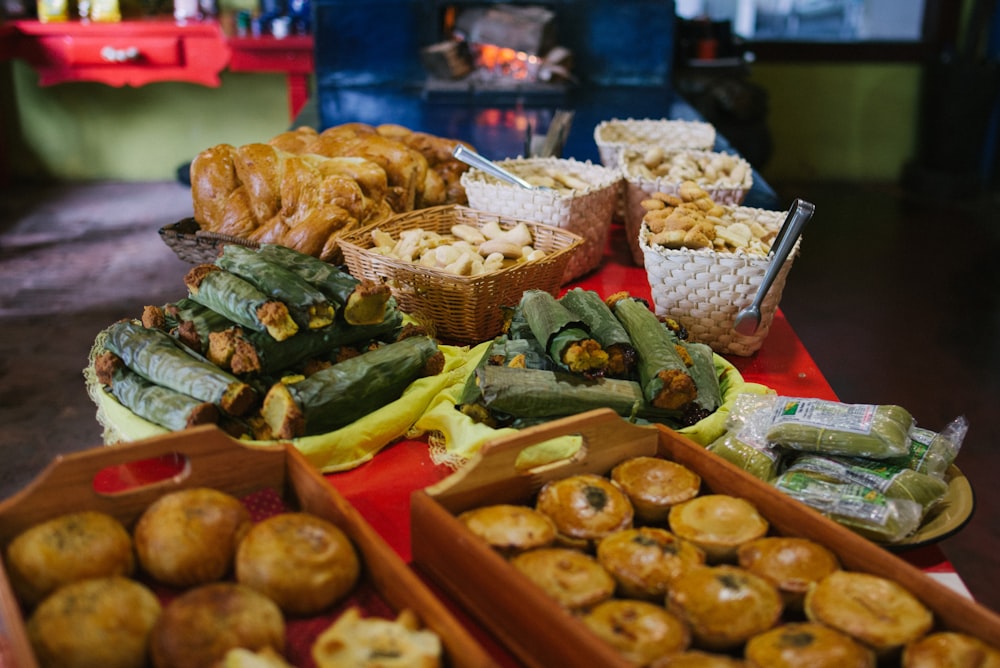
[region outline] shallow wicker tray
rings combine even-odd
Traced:
[[[187,218],[160,228],[159,233],[165,244],[174,251],[181,260],[194,264],[213,263],[222,252],[225,245],[230,244],[236,244],[255,249],[259,248],[259,244],[253,241],[234,236],[202,231],[195,218]]]
[[[694,121],[659,119],[630,119],[612,119],[600,122],[595,128],[594,137],[602,164],[614,168],[618,168],[620,153],[626,148],[633,147],[640,148],[653,145],[677,149],[707,150],[713,148],[716,137],[716,130],[712,124],[701,121]]]
[[[504,321],[503,306],[517,306],[524,291],[530,288],[545,290],[555,296],[561,285],[566,267],[583,243],[582,237],[568,230],[457,205],[444,205],[401,214],[343,236],[340,243],[350,273],[357,278],[384,281],[389,284],[402,310],[419,320],[434,327],[436,336],[444,340],[461,344],[475,343],[491,339],[502,332]],[[372,231],[377,228],[397,238],[400,231],[418,228],[448,235],[452,226],[461,223],[479,227],[493,220],[508,230],[523,221],[531,231],[535,248],[547,252],[544,258],[477,276],[458,276],[439,269],[429,268],[383,255],[373,250]]]

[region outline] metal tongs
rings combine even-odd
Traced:
[[[806,224],[811,218],[815,209],[813,204],[796,198],[772,244],[769,255],[771,260],[752,303],[739,311],[734,322],[734,329],[738,334],[749,336],[756,332],[761,322],[761,306],[783,265],[801,234]]]
[[[495,177],[528,190],[543,191],[548,191],[552,189],[542,186],[536,186],[523,179],[461,144],[457,144],[451,153],[455,158],[472,167],[477,168]]]

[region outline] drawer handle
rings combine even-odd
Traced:
[[[111,46],[104,46],[100,51],[101,58],[107,62],[117,63],[134,61],[138,59],[140,52],[137,47],[127,47],[122,49],[118,49]]]

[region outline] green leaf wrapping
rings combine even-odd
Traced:
[[[299,276],[320,291],[328,298],[340,306],[345,305],[359,283],[358,279],[334,266],[315,257],[301,253],[288,247],[272,244],[262,244],[258,252],[262,258],[279,265]]]
[[[637,354],[633,343],[627,331],[604,301],[595,291],[587,290],[578,287],[567,291],[558,301],[580,320],[586,323],[592,336],[609,355],[608,374],[618,378],[628,378],[636,366]]]
[[[208,347],[209,337],[212,332],[222,331],[234,326],[234,322],[221,314],[189,298],[183,298],[174,303],[165,305],[163,309],[168,329],[174,335],[177,329],[183,326],[187,328],[188,332],[200,342],[200,349],[203,353]]]
[[[496,337],[477,363],[476,370],[487,365],[500,366],[507,366],[516,358],[523,355],[526,369],[550,369],[553,365],[538,343],[533,337],[525,339],[516,339],[508,338],[505,334]],[[467,380],[458,402],[459,405],[477,403],[481,401],[478,376],[473,372]]]
[[[697,393],[694,403],[701,408],[709,412],[715,412],[722,404],[722,393],[718,373],[715,367],[714,354],[710,346],[697,342],[677,341],[678,345],[685,349],[692,360],[692,365],[687,369],[695,382]]]
[[[284,266],[271,260],[265,255],[238,244],[229,244],[224,246],[223,252],[214,263],[221,268],[245,280],[272,299],[280,301],[285,304],[296,323],[302,327],[314,329],[328,325],[333,321],[335,310],[323,293],[297,274]]]
[[[600,372],[607,364],[607,354],[601,350],[599,343],[592,337],[587,324],[581,320],[572,312],[550,294],[542,290],[532,289],[524,292],[519,303],[519,308],[534,338],[541,343],[549,356],[557,365],[568,371],[584,373]]]
[[[256,393],[247,385],[234,376],[205,360],[197,358],[179,346],[171,336],[159,330],[146,328],[130,321],[121,321],[108,328],[104,347],[119,357],[129,369],[156,384],[219,406],[231,414],[240,415],[246,412],[256,398]]]
[[[111,388],[111,392],[121,404],[139,416],[172,431],[179,431],[195,425],[217,423],[220,415],[214,405],[150,382],[138,374],[124,367],[115,371]]]
[[[773,419],[766,436],[768,440],[783,447],[800,451],[880,459],[905,456],[909,452],[910,434],[915,422],[911,414],[901,407],[893,405],[848,404],[820,399],[781,398],[777,401]]]
[[[405,389],[420,376],[427,361],[438,352],[437,344],[428,337],[412,336],[340,362],[301,381],[287,385],[287,389],[303,413],[305,420],[305,435],[324,433],[340,428],[400,397]]]
[[[258,309],[268,302],[269,298],[262,292],[245,280],[227,271],[221,270],[206,274],[198,286],[196,291],[192,290],[189,295],[191,299],[237,323],[255,331],[268,331],[258,314]]]

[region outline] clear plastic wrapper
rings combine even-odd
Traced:
[[[947,470],[956,459],[968,430],[968,421],[963,415],[951,420],[939,433],[919,426],[912,429],[909,453],[905,456],[894,462],[930,476],[943,479]]]
[[[762,480],[770,482],[777,476],[781,465],[781,451],[767,441],[766,434],[772,420],[772,408],[778,398],[774,395],[742,394],[737,397],[726,423],[726,433],[707,446],[708,450]]]
[[[883,459],[904,456],[909,453],[911,433],[915,425],[912,415],[904,408],[894,405],[848,404],[830,400],[784,397],[778,397],[773,412],[773,421],[767,433],[767,440],[784,448],[814,453]]]

